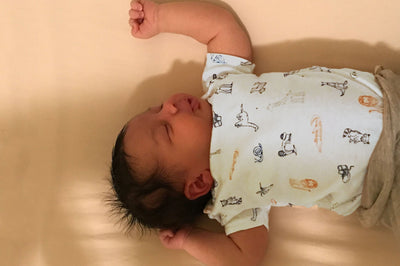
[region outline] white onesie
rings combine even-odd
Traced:
[[[268,73],[257,76],[252,73],[255,65],[244,59],[228,55],[208,54],[206,65],[203,75],[203,82],[206,92],[205,96],[213,108],[213,126],[210,153],[210,169],[214,180],[213,197],[204,210],[210,218],[217,219],[225,228],[226,234],[263,225],[268,228],[268,214],[271,206],[288,206],[297,205],[309,207],[314,205],[334,211],[342,215],[348,215],[355,211],[360,204],[363,181],[370,156],[379,138],[382,128],[382,96],[372,74],[350,69],[330,69],[323,67],[315,67],[284,73]]]

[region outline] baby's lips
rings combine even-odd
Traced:
[[[188,100],[189,102],[193,113],[200,108],[200,102],[195,98],[189,98]]]
[[[201,108],[199,100],[195,97],[188,95],[178,95],[180,96],[179,98],[174,100],[174,106],[180,111],[189,113],[194,114],[197,110]]]

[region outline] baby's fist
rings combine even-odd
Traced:
[[[145,39],[150,38],[159,33],[157,22],[158,16],[158,4],[151,1],[145,0],[133,0],[130,4],[131,8],[129,11],[129,17],[130,15],[129,23],[131,27],[131,34],[137,38],[141,38]]]
[[[161,242],[166,248],[175,249],[183,249],[183,245],[185,241],[189,235],[191,230],[191,228],[182,228],[175,232],[171,230],[160,230],[159,233],[159,237]]]

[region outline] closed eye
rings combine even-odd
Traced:
[[[168,137],[171,142],[170,130],[169,126],[166,124],[164,124],[165,129]]]

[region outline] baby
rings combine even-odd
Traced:
[[[258,265],[261,261],[267,249],[268,213],[271,206],[314,205],[332,210],[343,215],[352,214],[360,205],[362,188],[369,159],[382,131],[382,93],[372,74],[349,69],[333,69],[314,67],[286,73],[270,73],[257,76],[253,74],[252,50],[249,38],[230,12],[220,7],[205,2],[182,2],[158,4],[145,0],[131,1],[130,17],[131,33],[135,38],[150,38],[162,32],[185,34],[207,45],[207,60],[203,76],[205,95],[201,98],[185,94],[174,94],[159,106],[152,107],[131,119],[120,132],[115,144],[111,171],[113,184],[119,208],[123,210],[130,226],[138,224],[144,227],[161,229],[159,235],[162,243],[168,248],[183,249],[207,265]],[[225,227],[225,234],[210,232],[189,226],[202,211]]]

